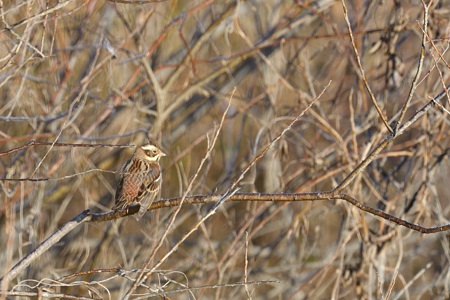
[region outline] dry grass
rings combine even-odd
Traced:
[[[349,35],[342,1],[122,1],[0,1],[1,42],[0,55],[0,174],[1,180],[0,233],[0,277],[59,228],[87,208],[97,214],[111,210],[116,183],[116,172],[134,149],[116,146],[140,144],[149,136],[160,141],[169,157],[163,159],[163,199],[174,198],[172,207],[153,209],[139,222],[130,217],[113,216],[114,221],[79,223],[17,275],[1,282],[2,299],[18,296],[27,297],[89,299],[149,298],[170,299],[437,299],[450,298],[450,259],[448,231],[424,234],[367,212],[343,200],[341,192],[374,209],[427,228],[449,224],[449,98],[445,92],[449,81],[450,1],[435,1],[428,5],[418,1],[346,1],[353,39]],[[225,195],[221,204],[191,204],[194,195]],[[244,193],[275,193],[272,203],[257,197],[238,200],[237,188]],[[280,197],[313,191],[311,201],[276,201]],[[431,99],[444,91],[436,104]]]

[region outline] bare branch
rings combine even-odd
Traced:
[[[55,233],[50,236],[39,245],[36,249],[26,256],[20,261],[7,273],[0,279],[1,285],[3,285],[3,281],[9,282],[13,279],[22,271],[54,245],[62,239],[66,235],[82,223],[90,221],[92,217],[90,214],[90,210],[89,209],[82,212],[75,217],[70,221],[63,226],[58,229]]]
[[[344,15],[348,30],[351,42],[352,48],[354,52],[359,69],[361,74],[361,78],[365,86],[371,100],[378,113],[378,114],[388,131],[392,133],[393,131],[388,123],[384,114],[379,106],[375,97],[366,78],[365,72],[361,62],[360,56],[357,49],[352,31],[351,24],[349,19],[348,12],[347,8],[345,4],[345,0],[341,0],[344,11]]]

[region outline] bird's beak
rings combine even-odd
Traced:
[[[164,152],[161,152],[160,155],[162,157],[167,156]]]

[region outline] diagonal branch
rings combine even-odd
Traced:
[[[0,277],[0,281],[2,284],[4,279],[7,283],[13,279],[22,271],[43,254],[55,244],[59,242],[62,238],[82,223],[91,221],[92,217],[89,209],[85,210],[61,227],[54,233],[40,244],[35,250],[26,256],[21,260],[7,273],[1,278]]]

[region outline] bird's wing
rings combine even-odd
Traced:
[[[161,178],[161,172],[160,167],[158,163],[153,163],[155,164],[150,164],[149,172],[147,174],[142,183],[137,197],[137,201],[140,205],[140,210],[135,216],[137,220],[141,219],[153,202],[158,194],[159,193],[162,179]]]
[[[116,210],[120,210],[125,208],[127,204],[127,202],[123,199],[121,195],[123,195],[123,190],[124,180],[125,174],[130,167],[131,161],[133,160],[129,159],[123,166],[119,174],[120,176],[119,182],[116,189],[115,198],[115,204],[113,208],[111,209]]]

